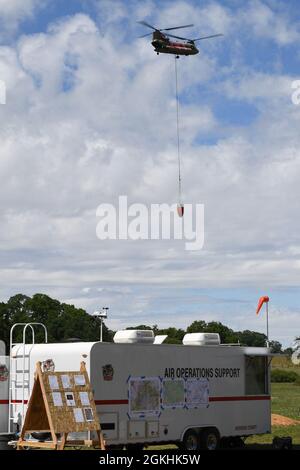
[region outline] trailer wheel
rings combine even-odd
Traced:
[[[240,437],[236,437],[234,440],[234,444],[235,448],[241,449],[245,447],[245,443],[243,439]]]
[[[198,433],[194,430],[190,429],[185,434],[182,441],[181,446],[182,450],[189,451],[198,451],[199,449],[199,437]]]
[[[212,428],[210,429],[205,429],[201,432],[200,437],[200,449],[205,450],[216,450],[219,448],[220,442],[220,437],[219,433],[217,429]]]

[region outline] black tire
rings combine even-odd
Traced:
[[[223,449],[232,449],[233,447],[233,442],[231,438],[229,437],[225,437],[220,440],[220,448]]]
[[[185,451],[197,451],[200,449],[199,440],[199,436],[197,432],[195,430],[191,429],[186,432],[183,438],[180,448]]]
[[[245,443],[243,439],[240,437],[235,437],[234,440],[235,448],[240,449],[244,448],[245,447]]]
[[[220,445],[220,437],[219,433],[216,429],[213,428],[209,429],[205,429],[201,432],[199,441],[201,450],[206,450],[213,451],[218,449]]]

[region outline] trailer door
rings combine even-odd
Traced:
[[[269,377],[268,356],[245,356],[245,395],[269,395]]]

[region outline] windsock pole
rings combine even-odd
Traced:
[[[266,302],[266,315],[267,331],[267,339],[266,344],[269,349],[269,314],[268,303],[270,302]]]

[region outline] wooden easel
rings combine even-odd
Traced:
[[[101,450],[105,450],[105,444],[98,417],[89,379],[84,362],[80,363],[80,371],[64,372],[42,372],[41,363],[37,362],[36,368],[34,384],[29,402],[25,419],[21,434],[17,444],[17,450],[21,450],[25,447],[30,447],[63,450],[67,444],[72,445],[72,441],[67,441],[68,433],[75,432],[93,431],[97,433],[98,440],[92,441],[76,441],[76,446],[81,445],[95,445],[99,446]],[[50,432],[52,440],[41,442],[26,439],[26,436],[34,432],[39,433]],[[88,400],[88,404],[82,405],[82,398],[83,394],[85,400]],[[73,397],[70,404],[67,399]],[[58,384],[53,387],[53,382]],[[66,382],[70,385],[66,388]]]

